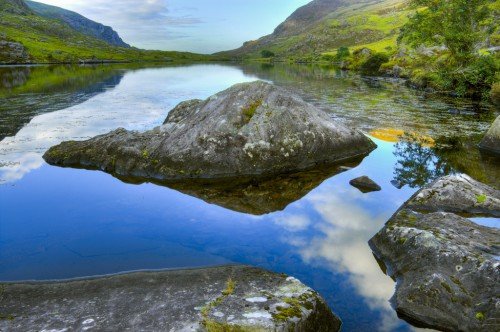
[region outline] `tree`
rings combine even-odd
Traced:
[[[350,56],[350,52],[348,47],[343,46],[339,48],[338,48],[337,52],[336,57],[338,61],[341,61],[346,58]]]
[[[402,29],[399,40],[405,42],[410,46],[415,47],[422,45],[444,45],[448,49],[451,61],[455,62],[455,65],[465,66],[474,60],[480,45],[493,30],[494,25],[488,5],[496,0],[409,0],[412,5],[418,8],[413,16],[410,17],[409,21]]]
[[[261,53],[262,58],[270,58],[275,56],[275,55],[272,51],[266,50],[262,50]]]

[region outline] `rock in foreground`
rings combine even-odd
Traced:
[[[500,116],[498,116],[487,133],[483,139],[480,143],[479,147],[484,150],[485,150],[498,154],[500,154]]]
[[[48,283],[15,283],[2,285],[1,310],[0,330],[4,331],[83,331],[87,330],[114,331],[224,331],[231,327],[238,331],[338,331],[341,325],[340,321],[330,310],[318,294],[293,278],[246,266],[227,266],[223,267],[191,270],[135,273],[84,280]]]
[[[500,192],[476,181],[465,175],[452,175],[440,179],[417,193],[391,218],[383,229],[370,240],[370,244],[376,255],[387,264],[389,274],[398,281],[393,302],[397,311],[404,318],[417,325],[447,331],[500,331],[500,293],[498,292],[500,283],[500,229],[481,226],[465,217],[500,217]]]
[[[148,180],[170,180],[192,178],[223,178],[243,176],[269,175],[311,168],[319,164],[326,164],[368,154],[375,148],[375,144],[360,132],[335,122],[325,113],[292,94],[276,86],[261,81],[236,85],[205,100],[191,100],[180,104],[171,111],[164,125],[143,133],[129,131],[122,129],[82,142],[65,142],[48,150],[43,158],[50,164],[62,166],[104,170],[117,176]]]

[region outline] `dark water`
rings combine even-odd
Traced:
[[[475,145],[499,112],[488,106],[428,96],[406,88],[403,83],[353,77],[329,68],[298,66],[244,66],[203,65],[159,68],[132,68],[119,65],[94,67],[44,67],[0,68],[0,276],[0,280],[55,279],[96,275],[135,270],[206,266],[230,263],[243,263],[293,275],[320,292],[343,321],[345,331],[403,331],[414,329],[397,317],[389,302],[395,283],[382,272],[367,243],[402,203],[424,184],[436,177],[454,172],[465,172],[479,180],[498,186],[500,177],[499,160],[479,153]],[[379,148],[348,170],[335,168],[273,179],[263,183],[234,188],[176,186],[168,188],[153,184],[132,185],[99,172],[57,168],[45,164],[40,156],[51,146],[67,139],[83,139],[121,127],[144,130],[161,124],[171,108],[184,99],[204,98],[235,83],[263,79],[288,87],[329,112],[335,118],[371,134]],[[350,179],[367,174],[382,186],[382,192],[363,194],[348,184]],[[476,220],[494,227],[500,226],[499,219]],[[406,135],[404,141],[397,138],[401,134]]]

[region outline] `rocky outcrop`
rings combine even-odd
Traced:
[[[158,272],[144,272],[73,281],[42,283],[13,283],[3,284],[0,300],[0,331],[61,331],[65,330],[80,331],[90,330],[107,331],[252,331],[339,331],[341,323],[318,294],[294,278],[247,266],[228,266],[214,268]]]
[[[157,180],[161,181],[194,178],[213,179],[272,175],[302,170],[366,155],[375,148],[375,144],[360,132],[346,127],[334,121],[325,113],[283,89],[261,81],[250,83],[238,84],[203,101],[199,100],[184,102],[171,111],[164,125],[143,133],[119,129],[83,142],[65,142],[48,150],[43,157],[48,163],[61,166],[103,170],[117,176],[147,181]]]
[[[484,150],[495,153],[496,154],[500,154],[500,116],[498,116],[487,133],[486,134],[482,141],[480,142],[479,147]]]
[[[27,51],[24,46],[20,43],[6,39],[3,39],[0,35],[0,64],[12,64],[25,63],[29,62],[29,55]]]
[[[387,271],[397,282],[396,292],[392,300],[399,314],[404,318],[417,325],[447,331],[500,331],[500,317],[499,313],[500,299],[498,288],[500,281],[499,257],[500,253],[500,229],[480,226],[466,217],[500,217],[500,192],[476,181],[465,175],[452,175],[440,179],[418,192],[396,212],[381,231],[370,240],[370,244],[377,257],[387,265]]]
[[[4,11],[13,14],[22,15],[26,15],[31,13],[30,9],[28,7],[24,1],[25,0],[0,0],[0,12]]]
[[[380,191],[382,188],[376,183],[373,180],[366,176],[362,176],[352,180],[349,183],[353,186],[359,190],[364,193],[367,193],[376,191]]]
[[[75,12],[33,1],[26,1],[26,4],[37,14],[47,18],[61,20],[77,31],[84,34],[104,41],[111,45],[128,48],[130,46],[122,40],[118,33],[108,26],[93,21]]]

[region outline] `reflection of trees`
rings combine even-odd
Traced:
[[[467,174],[477,180],[486,183],[495,187],[500,187],[500,169],[498,166],[500,160],[496,155],[482,155],[476,146],[481,137],[439,137],[432,145],[415,135],[405,135],[395,146],[395,150],[394,154],[397,158],[397,163],[394,170],[394,177],[393,184],[399,188],[408,185],[413,188],[422,186],[439,177],[455,172],[459,172]]]
[[[398,159],[394,169],[394,178],[393,183],[396,187],[401,188],[407,184],[412,188],[421,187],[433,180],[437,178],[451,173],[453,169],[445,159],[440,157],[436,153],[436,148],[432,148],[424,145],[421,139],[413,135],[405,135],[395,146],[394,156]]]

